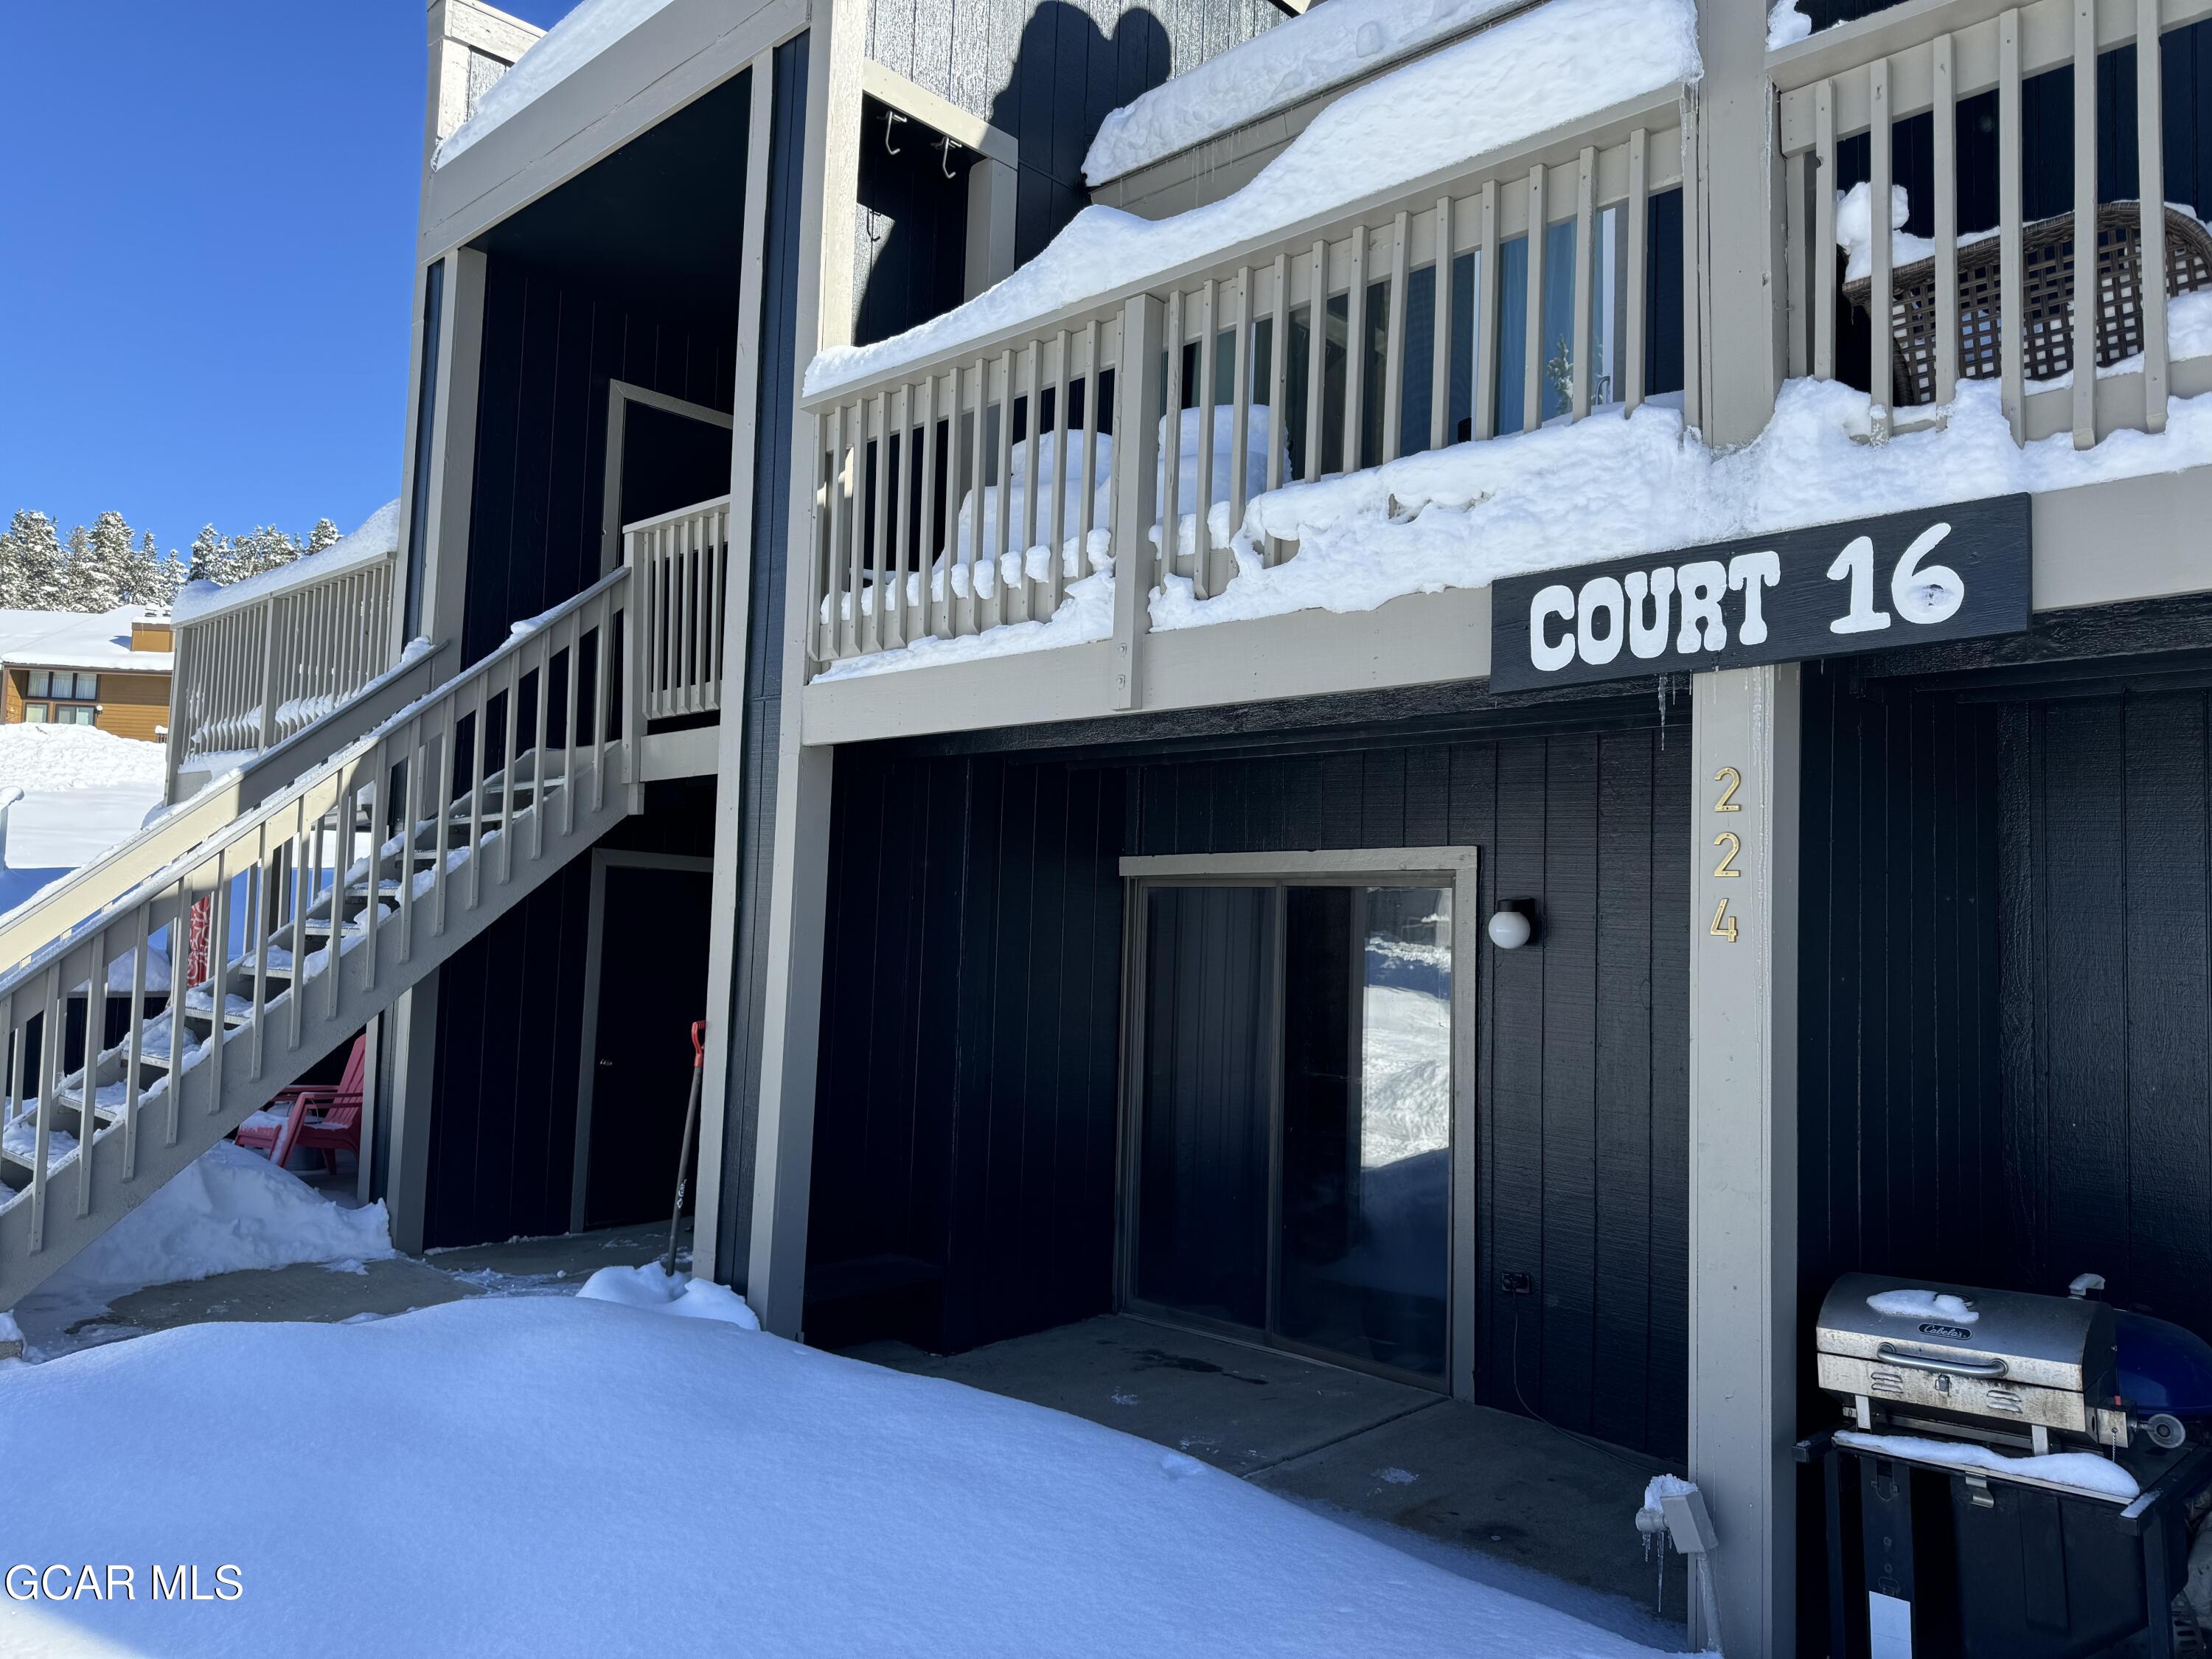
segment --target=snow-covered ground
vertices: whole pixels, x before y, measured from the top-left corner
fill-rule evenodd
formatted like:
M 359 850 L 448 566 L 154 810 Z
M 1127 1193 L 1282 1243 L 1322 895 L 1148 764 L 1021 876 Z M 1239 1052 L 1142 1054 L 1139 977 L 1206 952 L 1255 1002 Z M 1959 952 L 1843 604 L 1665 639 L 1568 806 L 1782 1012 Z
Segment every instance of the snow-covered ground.
M 6 1490 L 36 1501 L 0 1503 L 0 1563 L 130 1564 L 135 1600 L 0 1602 L 0 1654 L 331 1655 L 740 1652 L 754 1656 L 1474 1655 L 1527 1659 L 1628 1659 L 1650 1650 L 1396 1550 L 1176 1452 L 1048 1410 L 824 1354 L 739 1328 L 594 1299 L 481 1297 L 369 1323 L 191 1326 L 34 1365 L 0 1362 Z M 209 1601 L 151 1601 L 151 1565 L 196 1566 Z
M 227 1139 L 217 1143 L 51 1277 L 20 1310 L 47 1325 L 96 1313 L 116 1298 L 149 1285 L 200 1279 L 227 1273 L 310 1263 L 354 1264 L 393 1256 L 386 1212 L 381 1201 L 357 1209 L 344 1208 L 258 1152 L 241 1149 Z
M 15 908 L 47 884 L 134 835 L 161 802 L 166 756 L 160 744 L 123 738 L 94 727 L 13 723 L 0 726 L 0 799 L 16 788 L 24 792 L 0 823 L 0 915 Z

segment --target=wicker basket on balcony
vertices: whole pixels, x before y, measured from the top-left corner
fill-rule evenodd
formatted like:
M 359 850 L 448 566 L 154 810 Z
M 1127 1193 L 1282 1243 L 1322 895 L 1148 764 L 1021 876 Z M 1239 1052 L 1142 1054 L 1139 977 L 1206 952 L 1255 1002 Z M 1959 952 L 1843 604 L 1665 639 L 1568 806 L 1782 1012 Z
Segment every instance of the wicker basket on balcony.
M 2072 298 L 2074 220 L 2069 214 L 2033 222 L 2023 229 L 2024 375 L 2029 381 L 2057 378 L 2073 368 Z M 2099 366 L 2119 362 L 2143 350 L 2140 285 L 2140 210 L 2135 203 L 2105 204 L 2098 215 L 2098 276 L 2102 302 L 2098 320 Z M 1898 268 L 1893 274 L 1892 343 L 1893 400 L 1899 406 L 1930 403 L 1936 397 L 1937 322 L 1935 261 L 1932 256 Z M 1959 374 L 1961 378 L 1997 378 L 2001 373 L 2001 242 L 1994 236 L 1959 247 Z M 2169 208 L 2166 211 L 2166 290 L 2172 296 L 2212 286 L 2212 235 L 2192 216 Z M 1871 276 L 1844 284 L 1843 297 L 1863 314 L 1870 308 Z

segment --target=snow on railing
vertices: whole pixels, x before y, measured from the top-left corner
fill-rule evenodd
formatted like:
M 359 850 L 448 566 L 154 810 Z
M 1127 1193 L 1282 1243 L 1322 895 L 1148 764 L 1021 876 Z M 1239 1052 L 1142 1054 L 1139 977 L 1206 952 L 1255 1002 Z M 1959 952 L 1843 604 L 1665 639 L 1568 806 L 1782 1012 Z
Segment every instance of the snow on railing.
M 2192 95 L 2189 78 L 2131 73 L 2133 199 L 2100 202 L 2100 146 L 2124 128 L 2099 116 L 2100 56 L 2131 50 L 2135 64 L 2160 64 L 2162 34 L 2212 16 L 2209 0 L 2138 0 L 2122 5 L 2034 0 L 1947 32 L 1942 9 L 1899 24 L 1870 19 L 1855 33 L 1815 34 L 1770 61 L 1780 101 L 1788 228 L 1791 373 L 1866 385 L 1874 435 L 1940 421 L 1963 379 L 1996 379 L 2015 438 L 2025 442 L 2069 431 L 2082 449 L 2117 429 L 2163 430 L 2168 398 L 2212 392 L 2212 233 L 2191 213 L 2165 205 L 2163 97 Z M 2054 135 L 2071 164 L 2072 196 L 2067 212 L 2027 218 L 2023 86 L 2039 75 L 2071 70 L 2070 141 L 2060 120 Z M 1899 126 L 1925 118 L 1932 129 L 1932 161 L 1917 196 L 1899 176 Z M 1844 146 L 1863 137 L 1866 171 L 1844 191 Z M 1882 324 L 1863 331 L 1847 361 L 1840 326 L 1852 313 Z M 1994 225 L 1960 223 L 1963 203 L 1995 201 Z M 1960 134 L 1994 120 L 1995 143 L 1972 143 L 1962 168 Z M 1906 232 L 1912 207 L 1927 209 L 1924 238 Z M 1839 246 L 1850 251 L 1850 268 L 1838 271 Z
M 184 769 L 206 770 L 212 757 L 228 761 L 266 750 L 334 710 L 392 665 L 392 604 L 398 568 L 396 551 L 369 561 L 349 562 L 319 580 L 311 575 L 312 560 L 300 562 L 298 579 L 248 603 L 227 605 L 203 617 L 182 617 L 176 624 L 169 741 L 170 782 Z
M 1198 601 L 1221 594 L 1245 568 L 1267 568 L 1296 555 L 1296 544 L 1243 533 L 1252 499 L 1289 484 L 1375 467 L 1406 454 L 1637 406 L 1647 397 L 1647 343 L 1667 323 L 1647 310 L 1650 204 L 1683 178 L 1679 106 L 1671 97 L 1613 118 L 1581 143 L 1554 138 L 1430 186 L 1416 199 L 1382 198 L 1278 243 L 1240 249 L 1231 262 L 1174 272 L 1134 293 L 1103 294 L 968 346 L 950 347 L 806 400 L 818 424 L 815 543 L 808 594 L 811 669 L 1054 617 L 1077 583 L 1109 567 L 1115 572 L 1116 702 L 1129 706 L 1148 607 L 1120 592 L 1121 572 L 1142 572 L 1145 589 L 1183 583 Z M 1181 411 L 1172 435 L 1161 411 Z
M 726 495 L 623 526 L 624 563 L 636 574 L 641 624 L 637 668 L 647 719 L 663 719 L 720 710 L 724 666 L 722 620 L 728 572 L 730 496 Z

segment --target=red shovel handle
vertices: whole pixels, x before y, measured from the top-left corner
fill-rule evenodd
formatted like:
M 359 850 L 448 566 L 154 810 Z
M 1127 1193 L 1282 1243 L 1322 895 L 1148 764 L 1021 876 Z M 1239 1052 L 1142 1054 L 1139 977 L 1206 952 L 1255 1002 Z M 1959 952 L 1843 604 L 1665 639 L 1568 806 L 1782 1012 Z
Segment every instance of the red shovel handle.
M 703 1069 L 704 1049 L 703 1040 L 706 1029 L 706 1021 L 698 1021 L 692 1024 L 690 1030 L 691 1041 L 694 1049 L 694 1070 Z

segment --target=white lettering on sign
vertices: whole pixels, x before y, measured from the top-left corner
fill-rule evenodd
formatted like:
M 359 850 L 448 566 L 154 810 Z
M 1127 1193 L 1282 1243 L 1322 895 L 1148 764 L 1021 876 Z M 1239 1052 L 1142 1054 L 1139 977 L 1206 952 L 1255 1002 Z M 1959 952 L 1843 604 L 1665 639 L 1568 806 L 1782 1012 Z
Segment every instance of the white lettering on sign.
M 1611 665 L 1626 651 L 1638 660 L 1721 652 L 1730 643 L 1729 599 L 1735 595 L 1735 637 L 1743 647 L 1761 647 L 1771 636 L 1764 596 L 1783 584 L 1780 553 L 1770 549 L 1734 555 L 1726 562 L 1705 559 L 1591 578 L 1577 588 L 1559 581 L 1541 586 L 1529 602 L 1529 662 L 1539 672 L 1557 672 L 1578 661 L 1595 667 Z M 1829 580 L 1846 584 L 1843 613 L 1826 624 L 1831 634 L 1848 635 L 1887 629 L 1896 617 L 1921 626 L 1940 623 L 1955 616 L 1966 602 L 1966 581 L 1952 567 L 1923 562 L 1952 532 L 1949 523 L 1937 523 L 1916 538 L 1890 574 L 1890 611 L 1875 607 L 1875 544 L 1866 535 L 1852 538 L 1826 570 Z
M 1736 555 L 1729 562 L 1729 585 L 1731 591 L 1743 592 L 1743 617 L 1739 631 L 1740 641 L 1747 647 L 1764 643 L 1769 635 L 1761 605 L 1761 589 L 1779 586 L 1781 576 L 1779 554 L 1773 550 Z
M 1674 588 L 1674 573 L 1672 567 L 1662 567 L 1648 574 L 1642 571 L 1631 572 L 1623 581 L 1628 601 L 1631 653 L 1639 659 L 1653 659 L 1664 653 L 1671 628 L 1671 601 Z M 1651 602 L 1651 621 L 1647 624 L 1644 619 L 1647 592 Z

